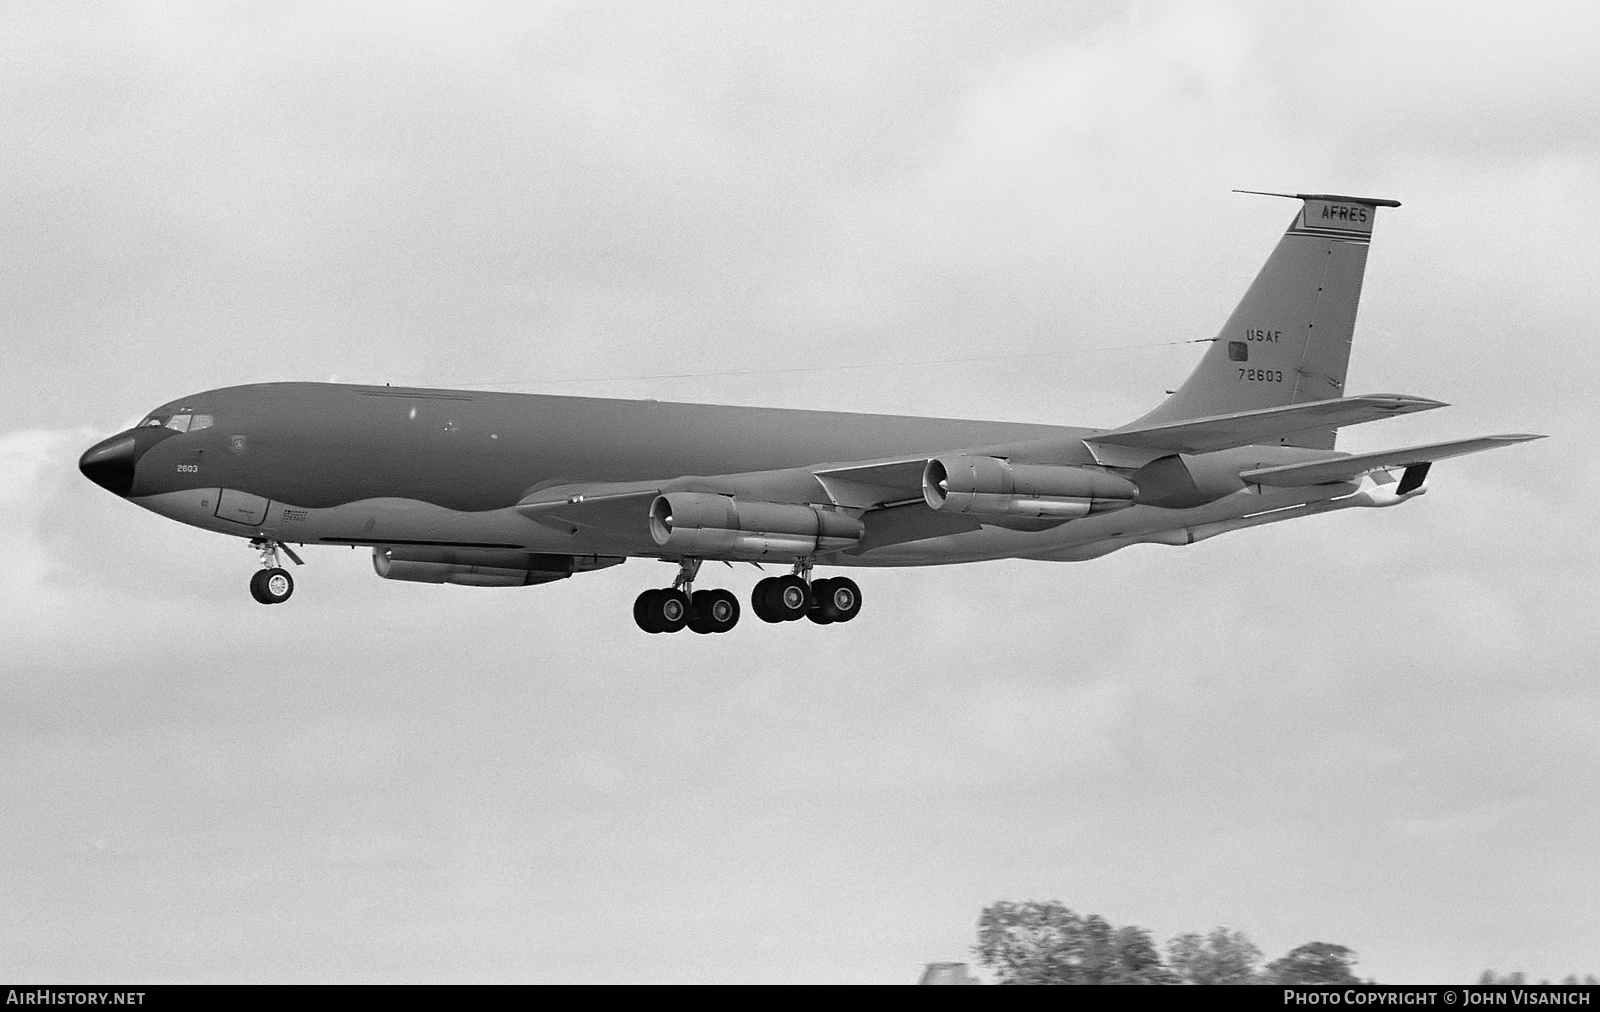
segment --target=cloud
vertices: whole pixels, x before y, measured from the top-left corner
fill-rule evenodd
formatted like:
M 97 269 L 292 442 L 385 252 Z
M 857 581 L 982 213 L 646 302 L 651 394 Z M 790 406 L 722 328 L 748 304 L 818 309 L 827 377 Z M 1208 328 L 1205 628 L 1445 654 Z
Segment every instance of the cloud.
M 0 569 L 0 597 L 7 615 L 14 615 L 45 590 L 48 579 L 60 569 L 44 544 L 41 527 L 51 511 L 63 460 L 80 443 L 79 452 L 93 441 L 92 429 L 68 430 L 25 430 L 0 433 L 0 555 L 6 562 Z
M 1439 818 L 1413 818 L 1398 820 L 1395 825 L 1399 832 L 1408 836 L 1443 836 L 1455 838 L 1463 835 L 1489 832 L 1500 826 L 1509 818 L 1515 815 L 1515 806 L 1480 807 Z
M 1363 149 L 1435 159 L 1534 161 L 1559 153 L 1600 156 L 1600 119 L 1589 104 L 1571 100 L 1600 86 L 1600 74 L 1586 54 L 1600 30 L 1600 16 L 1587 4 L 1555 2 L 1524 9 L 1490 1 L 1456 6 L 1447 18 L 1425 5 L 1398 9 L 1371 3 L 1341 6 L 1336 19 L 1317 7 L 1275 11 L 1261 19 L 1268 30 L 1264 39 L 1283 124 L 1296 132 L 1343 136 L 1351 156 Z

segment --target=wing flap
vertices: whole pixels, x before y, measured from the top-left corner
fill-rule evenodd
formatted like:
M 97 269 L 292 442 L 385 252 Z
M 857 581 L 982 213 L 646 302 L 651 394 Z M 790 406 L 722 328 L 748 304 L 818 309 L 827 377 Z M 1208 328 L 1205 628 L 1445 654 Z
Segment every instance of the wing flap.
M 1141 427 L 1126 427 L 1088 437 L 1085 441 L 1098 456 L 1104 446 L 1141 450 L 1197 454 L 1241 446 L 1271 442 L 1289 434 L 1313 428 L 1338 427 L 1447 406 L 1441 401 L 1406 395 L 1375 394 L 1306 402 Z
M 1394 468 L 1410 468 L 1435 461 L 1543 438 L 1542 434 L 1519 434 L 1494 435 L 1307 462 L 1248 470 L 1240 473 L 1240 479 L 1250 484 L 1290 487 L 1324 484 L 1351 480 L 1369 472 Z

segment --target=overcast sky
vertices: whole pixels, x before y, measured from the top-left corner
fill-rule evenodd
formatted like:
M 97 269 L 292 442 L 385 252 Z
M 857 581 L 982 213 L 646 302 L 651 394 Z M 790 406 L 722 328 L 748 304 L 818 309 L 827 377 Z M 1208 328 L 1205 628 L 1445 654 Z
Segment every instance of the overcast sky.
M 1600 167 L 1600 16 L 1590 4 L 1177 4 L 213 5 L 10 2 L 0 13 L 0 969 L 37 981 L 915 981 L 924 962 L 967 958 L 980 908 L 994 900 L 1053 899 L 1167 936 L 1223 924 L 1246 932 L 1271 958 L 1312 939 L 1351 945 L 1378 981 L 1471 981 L 1486 967 L 1544 977 L 1600 971 L 1600 687 L 1595 676 L 1600 480 L 1594 205 Z M 290 603 L 266 610 L 249 599 L 247 546 L 150 515 L 82 479 L 76 455 L 167 399 L 236 382 L 340 379 L 1103 425 L 1129 421 L 1184 378 L 1199 346 L 1147 346 L 1212 337 L 1295 211 L 1291 202 L 1229 193 L 1232 187 L 1395 197 L 1378 220 L 1347 390 L 1434 396 L 1454 407 L 1350 430 L 1339 447 L 1359 451 L 1490 432 L 1543 431 L 1549 440 L 1437 465 L 1424 499 L 1245 531 L 1182 549 L 1143 545 L 1085 564 L 1013 563 L 860 573 L 866 608 L 849 626 L 745 622 L 729 636 L 644 636 L 631 623 L 632 598 L 673 571 L 646 560 L 537 589 L 493 590 L 381 582 L 364 550 L 311 549 Z M 746 597 L 756 571 L 715 568 L 714 578 Z

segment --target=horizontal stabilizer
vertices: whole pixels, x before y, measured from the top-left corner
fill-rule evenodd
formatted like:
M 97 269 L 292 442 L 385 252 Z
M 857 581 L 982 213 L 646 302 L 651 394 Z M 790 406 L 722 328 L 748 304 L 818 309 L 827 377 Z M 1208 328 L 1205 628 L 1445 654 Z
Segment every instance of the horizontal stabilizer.
M 1249 484 L 1292 487 L 1326 484 L 1352 480 L 1372 471 L 1423 466 L 1435 461 L 1542 438 L 1535 434 L 1502 434 L 1377 452 L 1245 471 L 1240 474 L 1240 479 Z M 1422 470 L 1416 480 L 1417 485 L 1426 472 Z
M 1397 208 L 1403 205 L 1397 200 L 1386 198 L 1378 198 L 1331 194 L 1294 194 L 1269 191 L 1258 191 L 1246 189 L 1235 189 L 1231 192 L 1281 197 L 1306 201 L 1333 202 L 1339 204 L 1353 204 Z
M 1375 394 L 1305 402 L 1146 426 L 1129 426 L 1088 437 L 1085 441 L 1093 451 L 1098 444 L 1172 453 L 1197 454 L 1241 446 L 1274 442 L 1289 434 L 1320 427 L 1334 428 L 1446 406 L 1442 401 L 1405 395 Z

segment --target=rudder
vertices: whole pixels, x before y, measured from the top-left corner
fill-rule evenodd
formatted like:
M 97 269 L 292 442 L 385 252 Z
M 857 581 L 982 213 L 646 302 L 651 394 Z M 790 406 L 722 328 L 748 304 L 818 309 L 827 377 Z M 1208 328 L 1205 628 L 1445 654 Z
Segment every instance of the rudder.
M 1197 367 L 1173 395 L 1133 425 L 1150 425 L 1342 396 L 1369 245 L 1377 207 L 1400 207 L 1395 200 L 1325 194 L 1268 194 L 1302 200 L 1302 207 Z M 1336 429 L 1318 428 L 1287 434 L 1278 441 L 1285 445 L 1332 449 Z

